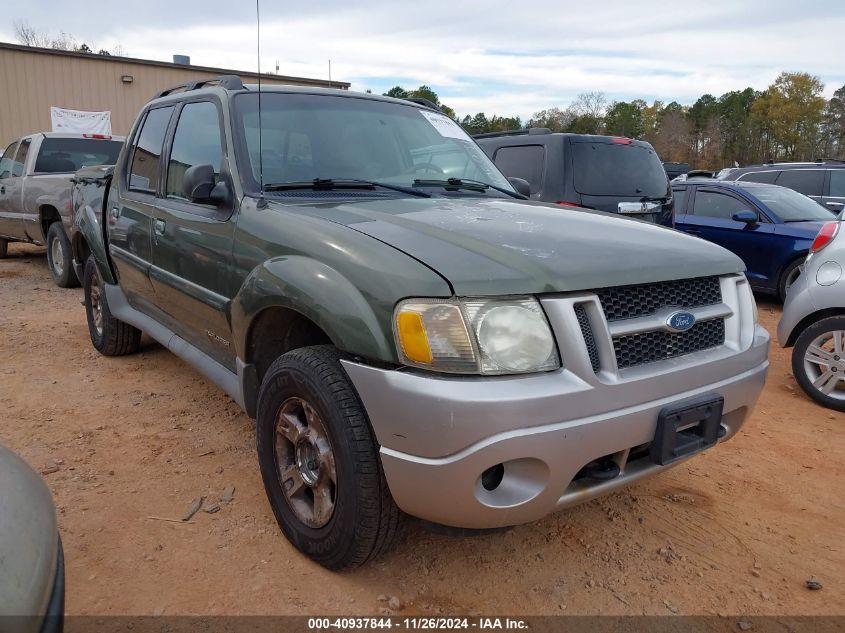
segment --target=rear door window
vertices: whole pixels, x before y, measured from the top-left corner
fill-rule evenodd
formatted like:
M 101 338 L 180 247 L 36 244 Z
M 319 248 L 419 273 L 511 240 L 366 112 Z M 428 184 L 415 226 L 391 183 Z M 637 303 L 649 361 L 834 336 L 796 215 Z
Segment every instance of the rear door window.
M 821 196 L 823 187 L 824 175 L 824 170 L 816 169 L 811 169 L 801 170 L 783 170 L 775 182 L 780 186 L 784 186 L 809 196 Z
M 829 196 L 832 197 L 845 198 L 845 169 L 839 170 L 830 170 L 830 189 Z
M 702 216 L 725 220 L 731 220 L 734 214 L 744 210 L 749 210 L 750 205 L 730 195 L 718 192 L 699 189 L 696 193 L 693 205 L 693 214 L 697 216 Z
M 494 161 L 496 165 L 506 176 L 520 178 L 526 180 L 530 186 L 530 193 L 533 195 L 541 190 L 545 163 L 545 147 L 541 145 L 525 145 L 521 146 L 511 146 L 498 148 L 494 156 Z
M 31 139 L 27 138 L 22 141 L 19 146 L 15 156 L 12 173 L 13 177 L 19 177 L 23 175 L 26 161 L 31 143 Z
M 668 178 L 660 160 L 654 150 L 642 145 L 592 141 L 572 142 L 574 183 L 575 189 L 583 195 L 606 196 L 661 198 L 666 196 L 668 191 Z
M 121 141 L 104 139 L 59 137 L 47 137 L 42 142 L 34 168 L 35 173 L 69 173 L 74 172 L 83 167 L 98 165 L 112 165 L 116 163 L 122 145 Z
M 744 174 L 736 180 L 761 183 L 773 184 L 781 172 L 777 171 L 762 171 L 760 172 L 752 172 Z
M 163 143 L 173 109 L 172 106 L 150 110 L 143 123 L 133 153 L 129 177 L 129 190 L 155 194 L 159 183 L 160 163 Z

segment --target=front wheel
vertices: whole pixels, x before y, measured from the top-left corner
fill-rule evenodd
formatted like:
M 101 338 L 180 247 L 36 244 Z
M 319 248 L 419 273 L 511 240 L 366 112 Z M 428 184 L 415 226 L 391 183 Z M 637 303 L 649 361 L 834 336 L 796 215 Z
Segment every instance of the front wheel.
M 836 316 L 822 319 L 807 328 L 798 338 L 793 349 L 792 360 L 793 374 L 801 387 L 810 397 L 826 407 L 845 412 L 845 316 Z
M 378 453 L 378 446 L 359 398 L 340 363 L 338 351 L 332 346 L 316 346 L 294 350 L 280 357 L 272 364 L 263 380 L 259 395 L 257 421 L 257 451 L 265 490 L 280 528 L 295 547 L 319 564 L 334 570 L 359 566 L 387 549 L 397 532 L 399 512 L 387 488 Z
M 136 352 L 140 348 L 141 331 L 134 327 L 112 316 L 108 304 L 107 299 L 94 256 L 92 255 L 87 259 L 84 269 L 83 279 L 84 301 L 90 337 L 95 348 L 102 354 L 108 356 L 119 356 Z

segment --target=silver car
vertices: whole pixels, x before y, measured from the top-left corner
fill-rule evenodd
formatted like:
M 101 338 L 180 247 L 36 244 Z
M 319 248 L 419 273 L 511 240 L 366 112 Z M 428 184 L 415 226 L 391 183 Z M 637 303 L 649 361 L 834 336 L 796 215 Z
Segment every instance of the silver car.
M 51 494 L 41 477 L 16 454 L 0 446 L 0 633 L 61 633 L 63 626 L 64 598 L 64 561 Z
M 76 171 L 82 167 L 115 162 L 123 143 L 123 138 L 94 134 L 40 133 L 26 136 L 11 143 L 0 157 L 0 258 L 6 257 L 8 242 L 26 242 L 47 246 L 47 262 L 55 283 L 61 287 L 71 287 L 79 284 L 71 265 L 71 250 L 68 238 L 72 222 L 71 179 Z
M 816 237 L 801 274 L 789 290 L 778 327 L 779 343 L 785 347 L 794 346 L 792 357 L 793 374 L 804 391 L 821 405 L 845 412 L 845 232 L 840 221 L 825 223 Z

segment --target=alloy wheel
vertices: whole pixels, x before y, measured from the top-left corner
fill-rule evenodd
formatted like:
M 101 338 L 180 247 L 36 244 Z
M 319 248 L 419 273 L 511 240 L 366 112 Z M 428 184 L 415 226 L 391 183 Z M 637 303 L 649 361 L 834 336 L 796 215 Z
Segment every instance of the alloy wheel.
M 298 397 L 293 397 L 286 400 L 280 407 L 276 422 L 276 432 L 274 437 L 276 462 L 280 484 L 290 507 L 300 521 L 312 528 L 321 528 L 330 521 L 336 503 L 337 477 L 333 452 L 322 420 L 314 408 L 306 401 Z
M 813 387 L 825 395 L 832 398 L 845 401 L 845 331 L 835 330 L 819 335 L 810 343 L 804 355 L 804 370 Z

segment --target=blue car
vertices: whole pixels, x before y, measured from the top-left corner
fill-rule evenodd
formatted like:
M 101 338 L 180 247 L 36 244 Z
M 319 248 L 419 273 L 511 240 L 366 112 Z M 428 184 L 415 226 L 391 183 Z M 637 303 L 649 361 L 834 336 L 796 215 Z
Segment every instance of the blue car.
M 740 257 L 746 264 L 748 278 L 754 290 L 775 295 L 783 300 L 789 287 L 800 274 L 800 268 L 816 235 L 823 224 L 831 220 L 831 213 L 812 199 L 791 189 L 775 185 L 746 182 L 730 182 L 714 180 L 692 180 L 672 183 L 675 206 L 675 225 L 677 229 L 723 246 Z

